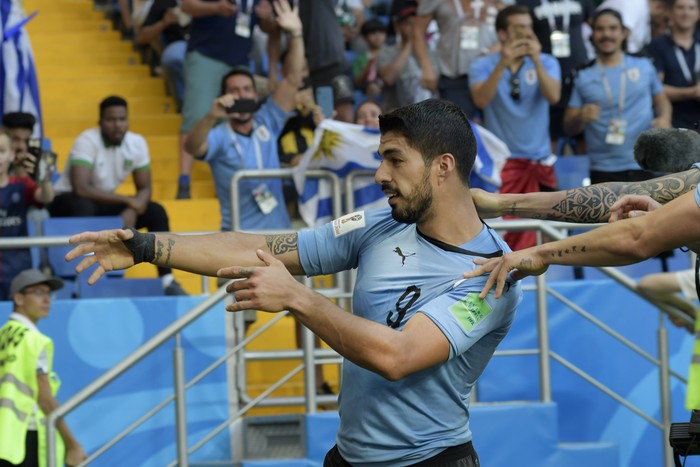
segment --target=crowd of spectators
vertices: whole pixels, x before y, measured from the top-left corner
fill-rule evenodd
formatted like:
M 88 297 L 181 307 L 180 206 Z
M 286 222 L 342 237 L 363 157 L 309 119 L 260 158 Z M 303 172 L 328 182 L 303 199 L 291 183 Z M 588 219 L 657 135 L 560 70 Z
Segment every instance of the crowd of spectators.
M 643 8 L 629 8 L 630 2 L 605 0 L 295 0 L 290 7 L 286 0 L 119 0 L 119 20 L 135 46 L 144 50 L 154 73 L 163 75 L 184 119 L 179 133 L 179 178 L 172 191 L 177 198 L 190 198 L 190 171 L 197 159 L 209 163 L 222 214 L 222 230 L 231 229 L 231 209 L 239 209 L 245 229 L 286 228 L 298 217 L 293 185 L 251 179 L 242 186 L 239 208 L 230 206 L 229 179 L 239 169 L 293 167 L 312 142 L 314 129 L 324 117 L 376 128 L 377 114 L 434 96 L 457 102 L 471 120 L 485 127 L 506 143 L 511 154 L 502 173 L 502 192 L 552 190 L 558 186 L 551 166 L 566 141 L 574 154 L 589 156 L 593 181 L 634 180 L 655 175 L 640 170 L 632 156 L 632 146 L 639 132 L 652 127 L 693 128 L 700 119 L 700 36 L 696 30 L 700 14 L 697 0 L 643 0 Z M 101 103 L 99 128 L 86 130 L 75 141 L 62 176 L 54 177 L 57 199 L 48 210 L 54 215 L 122 215 L 125 225 L 167 231 L 167 213 L 151 199 L 148 147 L 145 139 L 128 131 L 127 103 L 114 95 Z M 27 149 L 34 122 L 31 114 L 9 112 L 3 119 L 13 154 L 7 167 L 6 186 L 25 182 L 25 205 L 53 202 L 53 192 L 31 180 L 34 160 Z M 0 235 L 25 234 L 26 226 L 10 229 L 10 209 L 1 211 Z M 126 176 L 133 177 L 138 193 L 128 198 L 113 192 Z M 107 167 L 97 162 L 108 152 L 123 154 L 123 166 Z M 231 114 L 221 105 L 251 101 L 248 108 Z M 533 240 L 516 236 L 508 241 L 515 248 L 529 246 Z M 159 271 L 167 291 L 173 281 L 169 271 Z M 323 115 L 323 96 L 331 96 L 332 111 Z

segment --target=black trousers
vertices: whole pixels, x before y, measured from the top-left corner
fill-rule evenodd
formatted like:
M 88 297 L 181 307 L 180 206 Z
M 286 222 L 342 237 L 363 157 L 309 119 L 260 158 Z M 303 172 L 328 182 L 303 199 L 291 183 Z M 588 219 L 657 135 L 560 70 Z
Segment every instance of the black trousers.
M 54 201 L 48 207 L 49 212 L 52 217 L 86 217 L 119 216 L 128 206 L 124 204 L 102 204 L 83 198 L 78 197 L 71 193 L 64 193 L 55 197 Z M 136 229 L 146 228 L 150 232 L 166 232 L 170 230 L 168 216 L 163 206 L 155 202 L 150 201 L 147 206 L 145 212 L 136 218 Z M 158 267 L 158 275 L 162 276 L 171 272 L 170 268 Z
M 413 465 L 417 467 L 479 467 L 480 465 L 477 454 L 471 442 L 465 444 L 448 448 L 435 456 Z M 324 467 L 353 467 L 343 458 L 338 450 L 336 444 L 327 454 L 324 460 Z
M 38 436 L 37 431 L 28 431 L 26 436 L 25 447 L 25 459 L 19 464 L 13 464 L 0 458 L 0 467 L 39 467 L 38 450 Z

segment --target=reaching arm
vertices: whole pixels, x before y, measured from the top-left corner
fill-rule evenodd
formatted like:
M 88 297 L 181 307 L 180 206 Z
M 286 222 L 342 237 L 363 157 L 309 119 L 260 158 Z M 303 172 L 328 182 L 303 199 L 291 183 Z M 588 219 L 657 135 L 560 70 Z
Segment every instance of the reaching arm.
M 138 252 L 141 259 L 137 262 L 149 262 L 156 265 L 169 267 L 204 275 L 215 276 L 219 269 L 235 264 L 246 266 L 258 266 L 263 264 L 256 256 L 256 250 L 261 249 L 275 256 L 295 275 L 304 274 L 298 254 L 296 234 L 265 235 L 257 235 L 234 232 L 227 232 L 205 235 L 148 234 L 138 233 L 131 250 L 123 243 L 134 238 L 134 234 L 129 230 L 118 229 L 98 232 L 85 232 L 71 237 L 70 244 L 78 245 L 65 256 L 68 261 L 84 256 L 75 269 L 79 273 L 99 262 L 99 265 L 87 281 L 93 285 L 106 271 L 130 268 L 135 264 L 134 251 Z
M 172 25 L 177 23 L 178 19 L 173 8 L 168 8 L 161 19 L 152 24 L 142 26 L 138 30 L 135 40 L 136 43 L 142 45 L 147 45 L 158 38 L 168 28 Z
M 695 188 L 700 181 L 700 170 L 693 168 L 686 171 L 672 174 L 645 181 L 628 183 L 624 182 L 614 182 L 599 184 L 563 191 L 520 194 L 493 194 L 475 189 L 471 190 L 479 215 L 484 218 L 493 218 L 508 214 L 528 218 L 569 222 L 592 223 L 607 222 L 610 215 L 610 207 L 623 196 L 636 194 L 649 196 L 657 202 L 664 204 Z
M 65 463 L 70 466 L 79 464 L 88 457 L 69 429 L 65 421 L 61 418 L 56 422 L 56 427 L 66 446 Z M 37 373 L 38 393 L 38 404 L 42 411 L 47 416 L 56 409 L 59 405 L 55 398 L 53 397 L 48 376 L 42 373 Z
M 298 15 L 297 7 L 292 9 L 286 1 L 275 0 L 273 4 L 277 17 L 277 22 L 280 28 L 289 33 L 289 49 L 284 62 L 286 73 L 282 80 L 276 88 L 272 97 L 275 103 L 282 109 L 288 112 L 294 109 L 296 104 L 296 93 L 303 81 L 304 56 L 304 45 L 301 20 Z
M 538 79 L 540 92 L 551 105 L 555 104 L 560 101 L 561 93 L 561 82 L 548 74 L 541 61 L 541 57 L 539 53 L 535 54 L 532 54 L 531 57 L 534 63 Z M 537 42 L 533 38 L 532 42 Z
M 496 259 L 485 261 L 475 261 L 482 266 L 464 276 L 472 277 L 492 272 L 480 296 L 484 297 L 490 288 L 496 285 L 496 298 L 500 296 L 509 272 L 515 269 L 514 278 L 521 278 L 525 276 L 542 274 L 552 264 L 579 266 L 620 266 L 642 261 L 661 252 L 695 242 L 700 238 L 700 208 L 697 204 L 693 192 L 689 192 L 647 215 L 635 217 L 612 223 L 588 232 L 558 241 L 511 253 Z
M 433 18 L 432 15 L 419 15 L 414 17 L 413 36 L 414 52 L 422 71 L 420 85 L 425 88 L 433 92 L 438 91 L 438 76 L 430 58 L 428 47 L 426 40 L 426 33 L 429 25 Z
M 348 313 L 323 296 L 296 281 L 287 271 L 282 263 L 267 253 L 259 251 L 258 257 L 264 267 L 246 267 L 234 266 L 221 271 L 219 276 L 244 279 L 230 284 L 227 290 L 234 293 L 237 302 L 227 306 L 228 311 L 255 309 L 277 312 L 287 309 L 300 321 L 341 355 L 358 365 L 393 381 L 398 380 L 408 375 L 446 361 L 449 356 L 449 342 L 438 326 L 422 313 L 415 314 L 400 331 L 379 323 Z

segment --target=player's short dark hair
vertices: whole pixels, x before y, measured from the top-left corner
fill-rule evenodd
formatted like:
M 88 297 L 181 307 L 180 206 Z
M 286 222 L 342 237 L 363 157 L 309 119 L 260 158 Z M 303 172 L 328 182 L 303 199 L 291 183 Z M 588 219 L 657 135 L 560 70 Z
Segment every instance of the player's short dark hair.
M 36 117 L 32 114 L 24 112 L 8 112 L 3 115 L 2 120 L 2 126 L 6 128 L 11 129 L 19 128 L 28 130 L 32 132 L 36 123 Z
M 128 108 L 127 101 L 123 98 L 119 96 L 108 96 L 100 102 L 99 107 L 99 111 L 100 119 L 103 115 L 106 108 L 113 107 L 121 107 Z
M 421 102 L 401 107 L 379 117 L 381 135 L 393 132 L 397 133 L 405 138 L 409 146 L 420 152 L 424 159 L 426 166 L 429 166 L 438 155 L 449 153 L 455 157 L 457 169 L 461 180 L 468 186 L 471 172 L 476 156 L 476 140 L 467 117 L 460 107 L 450 101 L 439 99 L 429 99 Z

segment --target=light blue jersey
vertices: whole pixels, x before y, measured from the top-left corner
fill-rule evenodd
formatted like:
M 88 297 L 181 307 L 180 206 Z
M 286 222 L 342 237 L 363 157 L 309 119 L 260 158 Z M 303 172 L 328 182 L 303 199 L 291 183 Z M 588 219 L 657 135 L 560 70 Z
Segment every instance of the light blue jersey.
M 418 312 L 425 313 L 441 330 L 450 343 L 450 357 L 444 363 L 392 382 L 347 360 L 343 364 L 343 385 L 339 400 L 341 421 L 337 437 L 338 450 L 346 460 L 356 466 L 407 466 L 435 456 L 447 448 L 469 442 L 472 436 L 469 427 L 469 400 L 472 387 L 509 329 L 522 294 L 519 282 L 509 283 L 499 301 L 490 294 L 484 301 L 477 297 L 488 277 L 463 280 L 461 274 L 474 268 L 473 258 L 496 256 L 509 251 L 508 246 L 487 226 L 472 240 L 458 248 L 430 239 L 419 232 L 415 224 L 401 224 L 391 217 L 390 208 L 350 214 L 317 229 L 300 232 L 298 238 L 300 261 L 307 275 L 328 274 L 357 267 L 357 279 L 353 295 L 353 314 L 401 330 L 407 321 Z
M 254 114 L 254 128 L 251 136 L 244 136 L 233 132 L 228 122 L 221 123 L 210 131 L 207 140 L 208 150 L 202 159 L 209 163 L 214 181 L 217 197 L 220 203 L 222 230 L 231 230 L 231 191 L 230 184 L 232 176 L 238 171 L 246 169 L 280 169 L 277 145 L 277 140 L 289 115 L 270 99 Z M 285 230 L 291 227 L 282 191 L 282 183 L 280 179 L 242 179 L 239 185 L 241 230 Z M 255 199 L 254 190 L 259 189 L 263 184 L 275 198 L 278 205 L 271 212 L 263 213 Z
M 592 171 L 613 172 L 641 169 L 634 159 L 634 144 L 641 132 L 651 128 L 651 123 L 654 117 L 653 104 L 653 97 L 661 93 L 663 88 L 654 67 L 648 58 L 624 55 L 624 66 L 601 67 L 610 89 L 610 97 L 605 90 L 603 76 L 596 62 L 592 62 L 576 74 L 568 107 L 579 109 L 586 104 L 599 104 L 601 108 L 598 120 L 587 124 L 584 129 L 584 136 Z M 606 135 L 612 118 L 620 118 L 628 123 L 623 144 L 606 144 Z M 618 111 L 620 101 L 621 73 L 624 69 L 625 75 L 625 89 L 624 104 L 621 115 Z
M 494 96 L 488 106 L 483 110 L 485 127 L 506 143 L 511 153 L 511 157 L 533 160 L 543 159 L 551 155 L 551 145 L 549 133 L 549 103 L 540 91 L 539 81 L 534 63 L 530 57 L 525 57 L 522 66 L 515 76 L 507 68 L 503 73 Z M 475 84 L 486 81 L 493 72 L 500 59 L 500 53 L 494 53 L 479 58 L 472 63 L 469 74 L 471 83 Z M 558 60 L 547 54 L 540 54 L 540 59 L 547 75 L 559 81 L 562 79 Z M 510 82 L 514 79 L 518 80 L 519 97 L 517 101 L 511 96 L 513 88 Z

